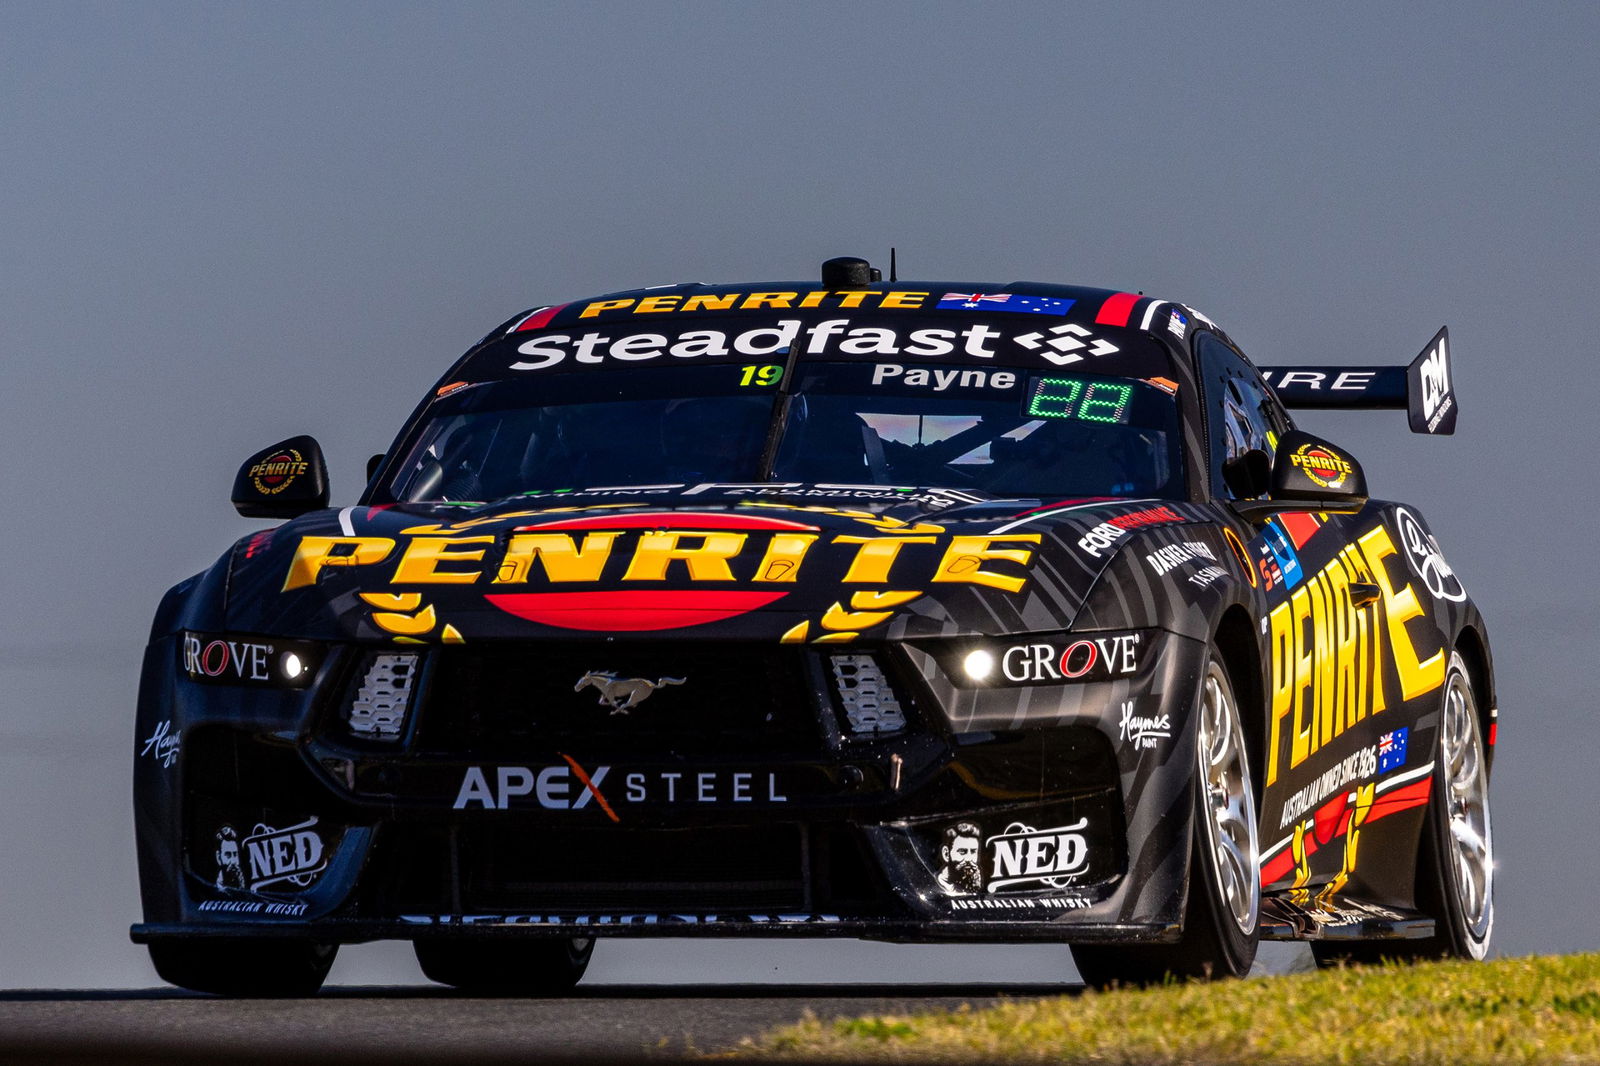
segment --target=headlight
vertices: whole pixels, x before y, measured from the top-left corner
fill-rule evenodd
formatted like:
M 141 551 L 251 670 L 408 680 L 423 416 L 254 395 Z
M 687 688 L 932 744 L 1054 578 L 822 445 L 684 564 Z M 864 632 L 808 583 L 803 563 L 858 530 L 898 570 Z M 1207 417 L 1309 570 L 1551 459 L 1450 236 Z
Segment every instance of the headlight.
M 310 684 L 324 655 L 324 648 L 313 643 L 234 634 L 220 635 L 185 631 L 179 635 L 179 669 L 192 680 L 201 683 L 261 687 L 302 688 Z
M 1011 687 L 1099 682 L 1135 676 L 1144 665 L 1145 654 L 1152 645 L 1150 631 L 1139 630 L 1014 636 L 1007 638 L 985 638 L 953 642 L 934 653 L 947 676 L 959 687 Z
M 968 678 L 980 682 L 987 681 L 994 672 L 995 664 L 995 658 L 991 652 L 981 649 L 977 649 L 967 654 L 962 661 L 963 671 Z

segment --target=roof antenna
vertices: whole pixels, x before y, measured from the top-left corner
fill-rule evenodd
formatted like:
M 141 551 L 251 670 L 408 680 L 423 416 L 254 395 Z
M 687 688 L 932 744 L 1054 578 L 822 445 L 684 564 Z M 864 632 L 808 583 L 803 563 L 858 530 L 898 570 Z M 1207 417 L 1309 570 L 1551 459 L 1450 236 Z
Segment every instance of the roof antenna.
M 896 250 L 894 246 L 891 246 L 891 252 L 890 275 L 889 280 L 892 284 L 897 281 Z

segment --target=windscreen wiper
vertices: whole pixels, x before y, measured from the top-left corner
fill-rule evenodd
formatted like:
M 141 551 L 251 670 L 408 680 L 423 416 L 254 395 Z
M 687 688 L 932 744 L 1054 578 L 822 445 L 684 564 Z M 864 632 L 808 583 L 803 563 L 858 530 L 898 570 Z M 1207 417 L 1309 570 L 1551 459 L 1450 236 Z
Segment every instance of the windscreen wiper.
M 798 343 L 793 343 L 786 350 L 782 373 L 777 384 L 778 392 L 757 472 L 757 480 L 763 482 L 772 480 L 776 458 L 792 397 L 792 381 L 800 350 Z

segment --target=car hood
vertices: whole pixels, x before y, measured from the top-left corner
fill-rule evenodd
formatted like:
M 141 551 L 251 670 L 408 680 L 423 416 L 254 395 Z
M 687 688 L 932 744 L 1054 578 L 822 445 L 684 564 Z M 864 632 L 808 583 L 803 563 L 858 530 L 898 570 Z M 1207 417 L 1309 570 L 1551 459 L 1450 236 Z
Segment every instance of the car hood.
M 967 491 L 811 486 L 608 489 L 482 505 L 367 506 L 317 512 L 241 540 L 231 553 L 226 612 L 230 630 L 309 638 L 409 643 L 588 638 L 741 640 L 839 643 L 911 637 L 1048 631 L 1068 627 L 1108 561 L 1135 528 L 1206 520 L 1197 506 L 1172 501 L 991 499 Z

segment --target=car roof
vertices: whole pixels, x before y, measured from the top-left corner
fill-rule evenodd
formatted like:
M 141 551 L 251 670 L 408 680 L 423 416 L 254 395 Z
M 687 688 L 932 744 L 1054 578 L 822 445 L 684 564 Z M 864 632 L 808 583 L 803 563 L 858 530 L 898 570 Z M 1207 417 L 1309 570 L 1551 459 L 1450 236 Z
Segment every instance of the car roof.
M 781 310 L 881 310 L 930 311 L 950 308 L 948 297 L 1033 297 L 1069 303 L 1061 317 L 1071 321 L 1118 327 L 1149 328 L 1143 321 L 1144 312 L 1166 302 L 1140 293 L 1101 288 L 1033 282 L 910 281 L 878 282 L 849 286 L 831 286 L 811 281 L 780 282 L 688 283 L 621 290 L 559 304 L 533 308 L 508 321 L 502 330 L 555 327 L 594 322 L 637 321 L 687 314 L 721 314 Z M 1003 310 L 1002 300 L 976 300 L 988 310 Z M 526 321 L 535 315 L 536 326 Z

